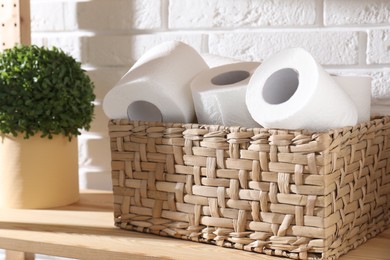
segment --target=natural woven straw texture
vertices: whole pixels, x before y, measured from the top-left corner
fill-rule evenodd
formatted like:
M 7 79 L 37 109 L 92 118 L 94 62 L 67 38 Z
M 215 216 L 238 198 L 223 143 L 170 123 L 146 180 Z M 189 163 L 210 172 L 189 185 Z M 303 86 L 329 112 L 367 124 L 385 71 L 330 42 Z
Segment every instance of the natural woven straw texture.
M 214 126 L 193 124 L 169 124 L 119 120 L 113 120 L 109 122 L 112 156 L 112 173 L 114 197 L 115 225 L 122 228 L 261 253 L 298 259 L 334 259 L 359 245 L 390 226 L 390 117 L 381 117 L 360 125 L 318 133 L 306 131 Z

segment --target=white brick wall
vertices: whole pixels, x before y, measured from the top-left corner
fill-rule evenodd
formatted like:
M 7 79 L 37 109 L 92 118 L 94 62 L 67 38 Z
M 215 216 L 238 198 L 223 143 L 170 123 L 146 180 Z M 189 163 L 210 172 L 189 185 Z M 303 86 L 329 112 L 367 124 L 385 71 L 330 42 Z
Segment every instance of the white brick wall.
M 370 30 L 369 34 L 367 50 L 367 64 L 390 64 L 390 27 L 387 29 L 376 29 Z M 390 12 L 389 15 L 390 18 Z M 390 9 L 390 4 L 389 7 Z
M 285 26 L 289 27 L 293 26 L 312 25 L 315 23 L 316 12 L 315 7 L 315 1 L 311 0 L 284 0 L 266 1 L 244 0 L 169 0 L 169 28 L 173 29 L 214 28 L 228 28 L 270 26 Z
M 172 40 L 179 40 L 188 44 L 189 44 L 199 51 L 201 51 L 202 39 L 202 33 L 190 33 L 186 34 L 180 33 L 165 33 L 161 32 L 156 34 L 113 35 L 98 35 L 94 37 L 90 37 L 87 42 L 87 48 L 86 52 L 87 56 L 85 62 L 94 66 L 103 66 L 107 67 L 120 66 L 128 67 L 138 59 L 146 51 L 152 47 L 162 42 Z
M 208 39 L 209 53 L 236 58 L 244 60 L 257 60 L 262 61 L 274 53 L 286 48 L 293 47 L 302 47 L 310 51 L 319 62 L 324 65 L 357 65 L 359 62 L 359 32 L 355 31 L 345 31 L 341 32 L 337 31 L 320 31 L 316 29 L 306 29 L 302 31 L 277 30 L 275 31 L 258 31 L 254 30 L 250 32 L 210 32 Z
M 384 24 L 388 25 L 390 22 L 390 1 L 384 0 L 324 0 L 324 4 L 325 8 L 324 12 L 325 14 L 325 24 L 330 26 L 333 25 L 365 25 Z
M 57 45 L 74 56 L 83 63 L 95 84 L 98 104 L 108 91 L 144 52 L 160 42 L 175 39 L 186 42 L 202 53 L 211 53 L 244 60 L 262 61 L 273 53 L 287 47 L 301 46 L 311 52 L 330 72 L 345 73 L 369 74 L 373 76 L 373 95 L 390 95 L 390 0 L 277 0 L 271 1 L 249 0 L 80 0 L 31 0 L 32 32 L 33 42 L 40 45 Z M 80 138 L 80 165 L 81 187 L 110 189 L 110 163 L 109 144 L 107 134 L 107 120 L 99 104 L 91 130 Z

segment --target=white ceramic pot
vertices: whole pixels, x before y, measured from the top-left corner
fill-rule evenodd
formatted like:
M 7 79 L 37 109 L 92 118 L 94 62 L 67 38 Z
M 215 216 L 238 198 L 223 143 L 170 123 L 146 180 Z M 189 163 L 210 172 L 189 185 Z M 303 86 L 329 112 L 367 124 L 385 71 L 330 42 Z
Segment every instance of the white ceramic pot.
M 6 135 L 0 136 L 0 208 L 49 208 L 67 205 L 78 201 L 79 197 L 78 172 L 78 153 L 77 138 L 73 137 L 71 142 L 68 138 L 61 135 L 53 136 L 54 139 L 42 138 L 37 134 L 25 140 L 21 134 L 16 137 Z

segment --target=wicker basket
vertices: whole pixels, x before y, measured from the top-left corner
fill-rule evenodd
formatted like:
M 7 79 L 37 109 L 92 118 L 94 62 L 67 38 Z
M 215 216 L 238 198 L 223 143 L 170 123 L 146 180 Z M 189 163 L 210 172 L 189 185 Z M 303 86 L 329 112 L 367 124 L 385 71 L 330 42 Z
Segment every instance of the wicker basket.
M 115 224 L 121 228 L 267 254 L 298 259 L 334 259 L 361 244 L 390 226 L 390 117 L 381 117 L 366 123 L 321 133 L 315 133 L 306 131 L 235 127 L 171 123 L 157 123 L 121 120 L 112 120 L 109 124 L 112 154 L 112 173 L 114 197 Z

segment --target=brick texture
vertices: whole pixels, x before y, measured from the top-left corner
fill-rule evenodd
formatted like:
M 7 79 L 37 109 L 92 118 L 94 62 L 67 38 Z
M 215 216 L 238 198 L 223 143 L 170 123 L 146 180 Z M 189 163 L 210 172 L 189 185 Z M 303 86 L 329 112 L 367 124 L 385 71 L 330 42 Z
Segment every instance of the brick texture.
M 31 1 L 31 30 L 35 32 L 42 31 L 65 31 L 64 8 L 64 3 L 60 2 L 51 2 L 53 3 L 47 2 L 48 3 L 42 2 L 37 2 Z
M 390 29 L 381 30 L 377 29 L 378 30 L 374 29 L 369 32 L 368 44 L 367 55 L 367 63 L 372 64 L 390 64 Z
M 166 41 L 178 40 L 189 44 L 199 51 L 201 51 L 202 41 L 202 34 L 187 34 L 175 33 L 173 34 L 163 34 L 153 35 L 149 34 L 141 35 L 136 35 L 102 36 L 90 37 L 88 40 L 88 44 L 87 57 L 88 55 L 87 63 L 103 66 L 128 66 L 133 63 L 145 53 L 146 51 L 154 46 Z
M 83 137 L 79 139 L 79 155 L 79 164 L 80 164 L 86 167 L 92 168 L 96 168 L 108 171 L 110 171 L 111 163 L 107 158 L 110 158 L 110 150 L 109 141 L 108 137 L 103 138 L 99 137 L 95 137 L 87 138 Z
M 373 102 L 379 104 L 390 104 L 390 68 L 381 71 L 375 72 L 374 72 L 372 76 L 373 77 L 372 92 Z
M 217 28 L 272 26 L 278 26 L 311 25 L 315 23 L 315 1 L 309 0 L 298 0 L 286 1 L 282 0 L 270 1 L 236 0 L 227 0 L 223 1 L 215 0 L 169 0 L 169 28 L 210 28 L 219 27 Z M 191 10 L 189 13 L 187 10 Z
M 324 16 L 326 25 L 350 25 L 373 24 L 390 24 L 390 1 L 386 0 L 324 0 Z
M 89 1 L 77 3 L 76 7 L 78 29 L 95 30 L 99 31 L 104 30 L 110 30 L 114 31 L 119 30 L 142 29 L 155 29 L 161 27 L 161 7 L 160 0 L 147 0 L 143 1 L 139 0 L 133 0 L 131 1 L 125 0 L 96 1 Z
M 215 54 L 222 56 L 232 57 L 250 61 L 262 61 L 274 53 L 286 48 L 295 47 L 301 47 L 312 53 L 315 58 L 323 65 L 353 65 L 358 63 L 358 32 L 326 32 L 310 31 L 308 32 L 263 32 L 227 33 L 214 33 L 210 35 L 209 42 L 209 52 Z

